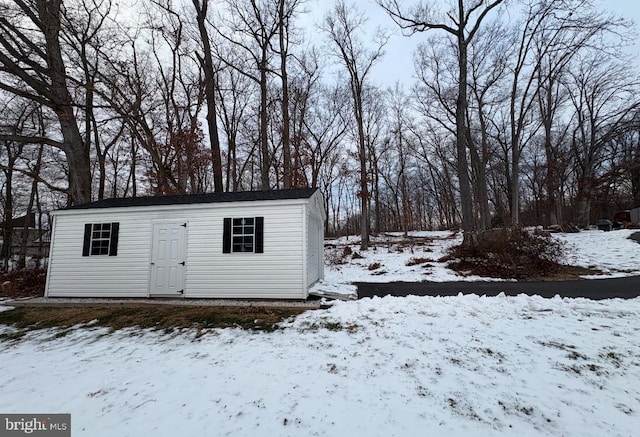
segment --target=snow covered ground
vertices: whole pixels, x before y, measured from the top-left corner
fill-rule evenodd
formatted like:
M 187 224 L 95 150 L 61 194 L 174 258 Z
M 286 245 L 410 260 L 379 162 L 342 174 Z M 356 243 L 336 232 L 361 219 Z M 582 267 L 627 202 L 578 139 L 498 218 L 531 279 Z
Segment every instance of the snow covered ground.
M 360 258 L 343 257 L 344 246 L 349 246 L 352 252 L 359 254 L 359 237 L 346 237 L 329 241 L 326 256 L 328 264 L 325 270 L 325 280 L 314 287 L 315 292 L 350 293 L 355 294 L 356 287 L 350 284 L 354 282 L 383 282 L 404 281 L 409 282 L 432 281 L 436 282 L 453 281 L 498 281 L 502 279 L 473 276 L 461 276 L 456 272 L 446 267 L 446 263 L 436 261 L 443 256 L 448 248 L 462 243 L 462 233 L 442 232 L 410 232 L 411 240 L 402 242 L 402 233 L 392 233 L 372 239 L 372 248 Z M 603 274 L 595 276 L 584 276 L 591 279 L 640 275 L 640 244 L 628 238 L 639 230 L 621 230 L 613 232 L 591 230 L 578 233 L 552 235 L 566 245 L 566 264 L 602 270 Z M 428 261 L 412 265 L 411 260 L 423 259 Z M 427 245 L 419 244 L 421 236 L 427 240 Z M 340 263 L 349 260 L 344 264 Z
M 170 335 L 132 329 L 109 334 L 104 330 L 81 326 L 62 338 L 53 330 L 33 332 L 20 341 L 0 343 L 0 413 L 72 413 L 72 436 L 341 436 L 351 435 L 374 436 L 638 436 L 640 419 L 640 299 L 627 300 L 545 299 L 521 295 L 517 297 L 388 297 L 338 303 L 328 310 L 309 311 L 285 323 L 282 330 L 266 333 L 223 328 L 199 337 L 189 331 Z M 598 267 L 613 275 L 640 273 L 640 244 L 627 240 L 630 231 L 592 232 L 562 236 L 571 246 L 572 263 Z M 349 280 L 359 280 L 371 274 L 366 266 L 379 261 L 392 274 L 410 280 L 425 273 L 403 265 L 417 253 L 403 252 L 399 261 L 380 248 L 366 254 L 361 267 L 343 266 L 327 268 L 327 285 L 338 289 Z M 425 255 L 436 260 L 438 251 L 454 240 L 436 240 Z M 430 275 L 442 279 L 454 274 L 434 262 Z

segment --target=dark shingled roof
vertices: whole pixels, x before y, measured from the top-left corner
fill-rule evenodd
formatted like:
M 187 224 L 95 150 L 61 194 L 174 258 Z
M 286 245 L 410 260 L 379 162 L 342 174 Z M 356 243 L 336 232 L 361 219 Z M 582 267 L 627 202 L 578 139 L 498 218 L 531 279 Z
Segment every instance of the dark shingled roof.
M 311 197 L 317 190 L 317 188 L 302 189 L 276 190 L 214 193 L 139 197 L 123 198 L 111 198 L 84 204 L 75 205 L 65 209 L 82 209 L 105 208 L 162 205 L 189 204 L 212 203 L 247 201 L 278 200 L 303 199 Z

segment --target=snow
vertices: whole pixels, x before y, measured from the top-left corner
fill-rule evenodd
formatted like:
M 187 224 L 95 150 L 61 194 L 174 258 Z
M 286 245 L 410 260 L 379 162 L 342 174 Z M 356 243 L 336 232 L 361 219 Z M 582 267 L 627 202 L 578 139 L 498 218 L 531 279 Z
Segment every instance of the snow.
M 471 275 L 462 277 L 454 271 L 447 268 L 444 262 L 437 261 L 445 255 L 447 249 L 462 242 L 462 233 L 447 232 L 414 232 L 410 234 L 411 239 L 400 245 L 397 240 L 402 240 L 402 233 L 390 233 L 380 237 L 372 238 L 371 249 L 364 254 L 359 251 L 359 238 L 351 237 L 345 237 L 326 242 L 337 247 L 327 249 L 327 258 L 330 264 L 329 268 L 325 269 L 325 282 L 331 284 L 347 284 L 353 282 L 387 282 L 402 281 L 409 282 L 432 281 L 440 282 L 465 280 L 472 281 L 500 280 L 493 278 L 485 278 Z M 353 252 L 363 256 L 362 260 L 361 258 L 342 257 L 345 245 L 350 247 Z M 426 245 L 417 244 L 420 237 L 430 240 Z M 423 259 L 427 261 L 413 265 L 406 265 L 416 259 Z M 369 269 L 376 264 L 380 264 L 379 268 Z M 345 260 L 349 261 L 345 264 L 339 264 Z
M 640 417 L 640 298 L 628 300 L 544 299 L 537 296 L 498 297 L 460 296 L 452 297 L 387 297 L 335 303 L 330 309 L 310 311 L 284 323 L 281 330 L 269 333 L 227 329 L 216 329 L 200 336 L 189 330 L 171 334 L 132 329 L 110 333 L 105 329 L 77 327 L 63 337 L 55 330 L 33 331 L 20 341 L 0 342 L 0 413 L 61 412 L 72 413 L 72 436 L 197 436 L 201 435 L 304 436 L 336 436 L 345 435 L 390 436 L 432 435 L 455 436 L 637 436 Z M 576 264 L 597 266 L 611 275 L 639 273 L 640 243 L 627 244 L 628 230 L 606 233 L 596 231 L 560 236 L 572 245 L 571 256 Z M 392 277 L 417 278 L 423 271 L 404 266 L 405 260 L 420 252 L 398 254 L 406 259 L 397 260 L 380 248 L 358 267 L 342 265 L 339 272 L 328 265 L 326 288 L 341 291 L 341 284 L 369 276 L 368 263 L 382 262 Z M 434 258 L 453 240 L 436 239 L 427 255 Z M 455 275 L 439 266 L 430 269 L 440 279 Z M 12 328 L 0 327 L 0 332 L 10 332 Z
M 462 276 L 447 267 L 445 262 L 439 262 L 449 247 L 462 243 L 462 233 L 443 232 L 417 232 L 409 234 L 416 243 L 420 237 L 430 240 L 426 246 L 415 244 L 399 244 L 398 240 L 402 240 L 402 233 L 391 233 L 381 237 L 373 238 L 372 249 L 367 252 L 362 259 L 342 256 L 345 246 L 349 246 L 352 251 L 359 254 L 359 238 L 345 237 L 328 242 L 327 257 L 330 264 L 325 270 L 325 280 L 314 287 L 314 291 L 336 293 L 341 289 L 348 293 L 355 293 L 355 287 L 349 285 L 355 282 L 390 282 L 399 281 L 412 282 L 431 281 L 435 282 L 454 281 L 500 281 L 501 279 L 468 275 Z M 585 275 L 584 279 L 609 278 L 636 275 L 640 275 L 640 244 L 627 238 L 639 230 L 622 230 L 611 232 L 588 230 L 578 233 L 552 235 L 566 245 L 566 264 L 589 268 L 597 268 L 603 272 L 598 275 Z M 429 261 L 407 267 L 410 260 L 423 258 Z M 380 264 L 379 268 L 369 269 L 373 264 Z M 346 264 L 339 263 L 348 260 Z
M 570 234 L 558 234 L 558 237 L 566 243 L 569 254 L 567 262 L 572 265 L 597 268 L 604 272 L 604 275 L 594 276 L 587 276 L 587 278 L 618 277 L 640 274 L 640 244 L 628 238 L 633 234 L 640 232 L 639 230 L 621 230 L 610 232 L 605 232 L 593 230 Z

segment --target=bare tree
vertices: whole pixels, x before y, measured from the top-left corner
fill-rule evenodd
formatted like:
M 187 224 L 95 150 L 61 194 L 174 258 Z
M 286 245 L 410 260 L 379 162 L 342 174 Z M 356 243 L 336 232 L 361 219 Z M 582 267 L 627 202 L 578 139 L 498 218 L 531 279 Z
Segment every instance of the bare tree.
M 511 185 L 511 216 L 513 225 L 519 223 L 520 170 L 519 166 L 521 153 L 542 126 L 545 130 L 545 134 L 549 139 L 551 125 L 549 123 L 553 116 L 548 105 L 538 108 L 545 111 L 544 121 L 533 115 L 539 100 L 539 93 L 545 90 L 553 89 L 554 83 L 560 79 L 568 64 L 583 50 L 593 50 L 605 53 L 607 49 L 603 43 L 605 35 L 613 36 L 624 28 L 624 21 L 610 16 L 596 10 L 592 0 L 531 0 L 526 3 L 523 21 L 518 26 L 518 31 L 514 46 L 516 50 L 511 59 L 509 69 L 511 73 L 510 111 Z
M 250 79 L 233 68 L 227 68 L 220 71 L 217 77 L 217 91 L 219 96 L 221 127 L 226 139 L 227 148 L 225 174 L 226 184 L 226 191 L 239 191 L 243 165 L 239 153 L 239 136 L 251 102 L 251 89 Z
M 322 72 L 318 52 L 311 50 L 298 57 L 298 69 L 291 83 L 292 163 L 293 182 L 295 186 L 319 187 L 323 185 L 323 171 L 327 181 L 336 174 L 331 167 L 337 164 L 334 159 L 336 150 L 344 138 L 348 128 L 345 112 L 349 111 L 350 93 L 346 85 L 339 83 L 328 85 L 320 82 Z M 330 189 L 327 185 L 322 189 Z
M 627 63 L 609 59 L 600 52 L 595 52 L 586 57 L 581 57 L 570 73 L 569 95 L 575 112 L 571 141 L 576 169 L 577 186 L 576 203 L 577 212 L 576 216 L 577 224 L 581 226 L 587 226 L 591 218 L 591 203 L 594 192 L 598 185 L 607 151 L 608 144 L 624 133 L 633 125 L 631 122 L 640 108 L 640 100 L 635 83 L 631 79 Z
M 458 0 L 454 10 L 443 16 L 437 13 L 436 8 L 432 3 L 420 3 L 408 9 L 403 9 L 396 0 L 377 0 L 390 16 L 401 28 L 409 31 L 413 34 L 433 30 L 443 30 L 455 40 L 458 62 L 458 87 L 456 103 L 456 135 L 457 169 L 460 188 L 460 197 L 462 212 L 462 228 L 466 231 L 473 230 L 475 226 L 472 196 L 467 155 L 467 131 L 466 120 L 468 84 L 468 48 L 489 12 L 499 6 L 504 0 L 487 1 L 483 0 Z
M 191 0 L 196 12 L 196 20 L 202 48 L 202 53 L 198 53 L 197 57 L 201 66 L 204 76 L 204 85 L 205 99 L 207 107 L 207 116 L 208 132 L 211 145 L 213 172 L 214 192 L 221 192 L 224 190 L 223 181 L 223 173 L 220 143 L 218 132 L 216 102 L 216 69 L 213 62 L 211 42 L 207 25 L 207 21 L 209 6 L 209 0 Z
M 410 153 L 411 149 L 410 145 L 414 140 L 411 136 L 415 130 L 410 112 L 411 103 L 400 84 L 396 83 L 394 87 L 387 90 L 388 111 L 387 120 L 388 125 L 387 140 L 389 147 L 385 147 L 382 152 L 385 161 L 390 168 L 390 173 L 387 177 L 387 186 L 392 193 L 398 216 L 399 227 L 406 237 L 412 224 L 411 198 L 409 192 Z
M 302 0 L 278 0 L 277 10 L 278 28 L 278 35 L 280 63 L 280 75 L 282 87 L 281 93 L 282 129 L 281 138 L 283 154 L 283 182 L 284 188 L 291 188 L 295 183 L 295 176 L 292 169 L 293 165 L 291 153 L 291 136 L 290 113 L 289 106 L 290 100 L 289 85 L 288 62 L 290 55 L 289 47 L 291 40 L 292 26 L 291 22 L 296 9 L 302 2 Z
M 260 185 L 263 190 L 271 188 L 270 177 L 270 169 L 272 162 L 272 155 L 269 148 L 268 127 L 268 78 L 271 73 L 270 60 L 272 52 L 271 47 L 278 33 L 280 23 L 277 16 L 276 0 L 227 0 L 230 16 L 227 22 L 230 33 L 218 28 L 219 36 L 228 41 L 241 50 L 251 66 L 247 65 L 247 60 L 237 59 L 231 59 L 227 56 L 220 54 L 221 60 L 229 67 L 234 69 L 253 80 L 259 87 L 260 98 L 259 111 Z
M 11 249 L 14 240 L 13 236 L 14 232 L 13 218 L 14 214 L 14 175 L 17 161 L 20 159 L 24 149 L 24 143 L 4 140 L 2 146 L 2 170 L 5 179 L 4 184 L 4 201 L 3 207 L 4 225 L 2 229 L 2 250 L 1 255 L 3 262 L 2 268 L 5 270 L 9 268 L 9 263 L 11 256 Z M 33 109 L 30 105 L 20 105 L 20 107 L 16 107 L 18 113 L 15 115 L 15 119 L 11 125 L 2 126 L 1 132 L 7 136 L 23 134 L 25 125 Z M 15 112 L 5 106 L 5 117 L 10 112 Z
M 148 162 L 147 178 L 153 192 L 160 194 L 201 192 L 209 189 L 211 160 L 204 157 L 204 135 L 200 127 L 199 118 L 204 106 L 205 94 L 197 60 L 185 55 L 193 52 L 192 41 L 185 34 L 184 24 L 179 14 L 165 9 L 165 4 L 155 3 L 164 13 L 158 16 L 158 9 L 147 9 L 147 27 L 137 31 L 146 38 L 145 44 L 141 43 L 139 35 L 125 36 L 128 42 L 122 44 L 125 49 L 104 59 L 105 66 L 101 71 L 101 81 L 105 84 L 98 91 L 115 118 L 122 118 L 126 123 L 128 132 L 133 140 L 132 149 L 139 147 L 145 151 Z
M 369 195 L 367 176 L 367 141 L 365 136 L 364 115 L 365 111 L 363 97 L 367 77 L 372 68 L 383 55 L 383 49 L 389 38 L 379 31 L 374 38 L 372 49 L 368 49 L 363 41 L 357 38 L 357 32 L 362 31 L 366 18 L 353 6 L 347 7 L 344 1 L 338 1 L 331 12 L 325 16 L 323 26 L 329 37 L 334 47 L 335 54 L 346 69 L 349 75 L 349 83 L 353 104 L 354 115 L 357 133 L 356 137 L 358 144 L 358 158 L 360 166 L 360 176 L 359 195 L 361 204 L 360 217 L 361 250 L 367 250 L 369 242 L 369 228 L 370 224 L 368 207 Z
M 48 137 L 45 142 L 48 146 L 58 148 L 64 152 L 69 166 L 68 183 L 69 204 L 75 204 L 91 201 L 91 180 L 89 150 L 82 137 L 74 111 L 75 104 L 70 89 L 70 79 L 66 72 L 65 59 L 61 42 L 62 20 L 62 0 L 16 0 L 10 4 L 4 1 L 0 6 L 0 73 L 2 77 L 0 88 L 11 93 L 49 108 L 57 116 L 62 142 Z M 21 141 L 25 139 L 18 137 L 5 138 L 7 140 Z
M 112 52 L 115 41 L 115 33 L 110 21 L 112 12 L 112 4 L 110 0 L 89 0 L 82 2 L 68 2 L 66 6 L 62 11 L 65 19 L 61 37 L 69 49 L 67 54 L 68 58 L 67 71 L 74 71 L 77 76 L 81 78 L 81 86 L 76 91 L 78 103 L 77 119 L 84 122 L 83 136 L 85 147 L 89 149 L 92 157 L 95 149 L 95 157 L 97 161 L 98 175 L 93 179 L 98 181 L 97 198 L 102 199 L 105 194 L 107 173 L 106 160 L 110 149 L 120 140 L 124 127 L 124 123 L 114 123 L 113 127 L 108 123 L 100 123 L 100 103 L 96 93 L 99 83 L 99 71 L 101 67 L 101 53 L 106 54 Z
M 496 115 L 496 109 L 504 104 L 506 100 L 501 86 L 504 82 L 507 62 L 509 38 L 504 37 L 506 29 L 499 19 L 489 23 L 477 33 L 476 38 L 470 46 L 469 77 L 470 100 L 467 114 L 469 131 L 468 136 L 471 147 L 469 147 L 471 162 L 474 195 L 477 208 L 478 227 L 483 230 L 491 227 L 491 217 L 489 204 L 488 181 L 487 174 L 490 160 L 495 153 L 495 143 L 492 138 L 492 120 Z

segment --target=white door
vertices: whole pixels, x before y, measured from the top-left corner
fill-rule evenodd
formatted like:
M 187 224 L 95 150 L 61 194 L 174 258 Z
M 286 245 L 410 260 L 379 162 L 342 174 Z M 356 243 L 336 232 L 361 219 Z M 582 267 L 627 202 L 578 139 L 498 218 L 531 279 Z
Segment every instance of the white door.
M 153 225 L 153 235 L 151 264 L 150 287 L 150 295 L 166 297 L 171 296 L 178 297 L 183 295 L 184 291 L 185 266 L 186 244 L 186 223 L 157 223 Z

